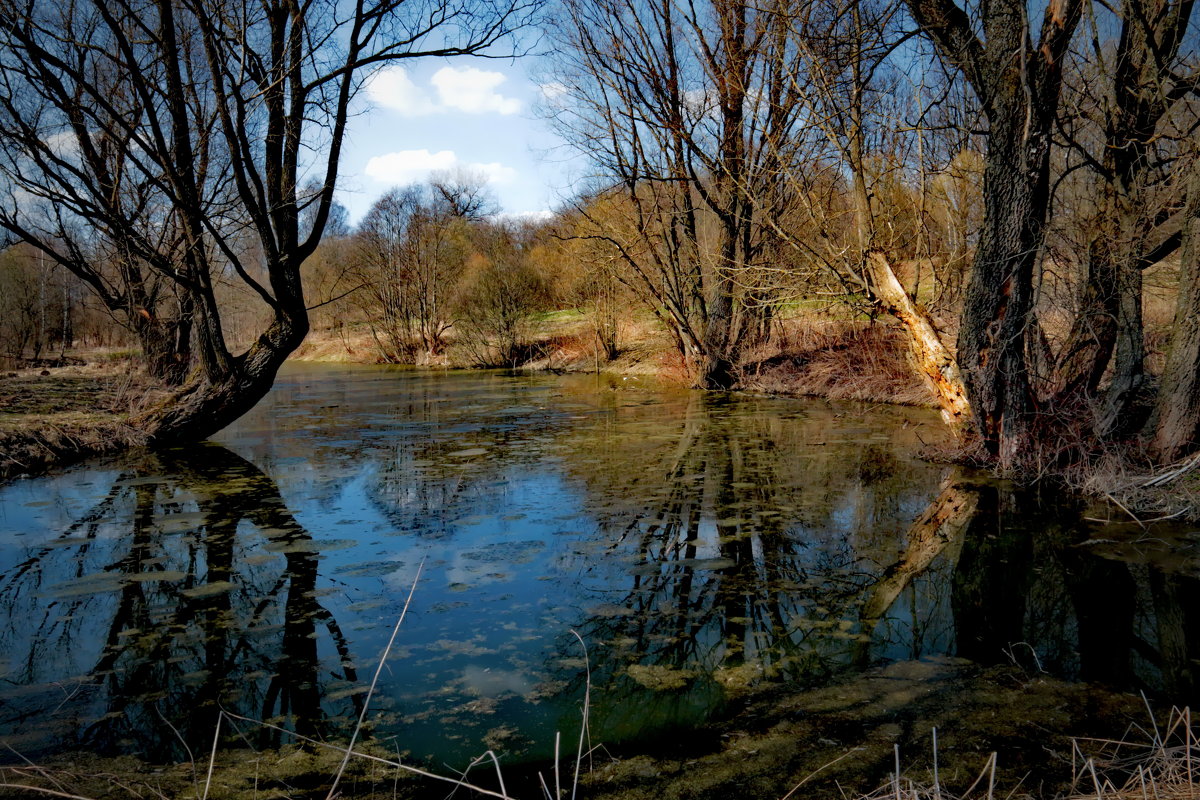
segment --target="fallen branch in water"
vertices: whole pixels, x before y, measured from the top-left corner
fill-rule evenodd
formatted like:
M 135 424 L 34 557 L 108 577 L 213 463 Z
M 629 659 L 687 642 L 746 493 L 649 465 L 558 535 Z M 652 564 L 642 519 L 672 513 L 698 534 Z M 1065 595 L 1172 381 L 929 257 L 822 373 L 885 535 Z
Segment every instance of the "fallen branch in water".
M 1200 466 L 1200 452 L 1190 458 L 1171 466 L 1164 472 L 1147 480 L 1140 485 L 1144 488 L 1148 488 L 1165 485 L 1175 480 Z

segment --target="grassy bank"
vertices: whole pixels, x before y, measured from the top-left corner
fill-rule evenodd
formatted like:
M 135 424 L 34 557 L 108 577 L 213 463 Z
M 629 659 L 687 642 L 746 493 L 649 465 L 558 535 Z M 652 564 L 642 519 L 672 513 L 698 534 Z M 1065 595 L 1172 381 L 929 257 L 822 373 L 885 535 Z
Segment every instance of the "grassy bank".
M 87 363 L 51 368 L 33 368 L 0 372 L 0 481 L 19 474 L 37 474 L 51 467 L 95 455 L 120 451 L 143 444 L 143 436 L 128 423 L 130 416 L 163 395 L 162 388 L 145 376 L 129 356 L 115 356 L 102 352 L 91 352 L 78 359 Z
M 743 354 L 737 390 L 784 396 L 814 396 L 832 399 L 931 407 L 935 399 L 907 363 L 906 344 L 901 334 L 885 321 L 809 314 L 778 320 L 768 341 Z M 498 365 L 538 371 L 605 372 L 620 375 L 652 376 L 668 384 L 686 385 L 688 377 L 671 337 L 654 318 L 635 314 L 623 322 L 617 356 L 611 360 L 602 352 L 586 315 L 572 311 L 557 311 L 539 316 L 537 334 L 527 347 L 529 358 L 516 365 Z M 319 362 L 382 363 L 381 349 L 366 324 L 312 331 L 292 360 Z M 422 354 L 412 360 L 419 366 L 466 368 L 481 366 L 474 357 L 476 349 L 460 347 L 451 338 L 449 346 L 436 356 Z

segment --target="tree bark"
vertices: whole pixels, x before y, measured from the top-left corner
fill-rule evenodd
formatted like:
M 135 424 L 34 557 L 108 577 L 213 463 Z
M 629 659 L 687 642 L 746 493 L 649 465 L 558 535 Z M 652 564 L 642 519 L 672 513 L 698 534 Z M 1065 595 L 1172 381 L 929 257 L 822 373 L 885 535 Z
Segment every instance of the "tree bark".
M 887 258 L 880 251 L 868 251 L 867 264 L 874 293 L 880 306 L 902 324 L 908 334 L 910 360 L 914 368 L 925 380 L 937 398 L 944 421 L 960 440 L 969 437 L 972 431 L 970 406 L 956 359 L 943 342 L 927 313 L 916 305 L 900 283 Z
M 1029 440 L 1033 404 L 1027 371 L 1026 342 L 1032 309 L 1034 267 L 1040 259 L 1048 204 L 1051 137 L 1060 98 L 1062 61 L 1081 16 L 1082 0 L 1051 0 L 1045 10 L 1037 46 L 1032 42 L 1026 4 L 1021 0 L 1000 0 L 985 5 L 982 21 L 983 40 L 976 36 L 967 13 L 950 0 L 906 0 L 920 27 L 935 41 L 942 56 L 962 71 L 980 100 L 989 125 L 984 183 L 985 221 L 966 291 L 957 346 L 957 356 L 977 429 L 988 452 L 996 457 L 1002 470 L 1019 466 Z
M 1163 461 L 1173 461 L 1195 449 L 1200 435 L 1200 160 L 1192 164 L 1188 190 L 1188 202 L 1184 226 L 1177 300 L 1172 337 L 1152 417 L 1152 450 Z
M 204 440 L 213 435 L 246 413 L 265 396 L 273 384 L 278 370 L 289 354 L 300 345 L 308 331 L 308 319 L 301 304 L 301 313 L 292 316 L 280 315 L 245 354 L 233 358 L 230 368 L 214 382 L 202 377 L 174 395 L 162 406 L 152 409 L 133 421 L 138 428 L 145 431 L 150 446 L 169 446 Z

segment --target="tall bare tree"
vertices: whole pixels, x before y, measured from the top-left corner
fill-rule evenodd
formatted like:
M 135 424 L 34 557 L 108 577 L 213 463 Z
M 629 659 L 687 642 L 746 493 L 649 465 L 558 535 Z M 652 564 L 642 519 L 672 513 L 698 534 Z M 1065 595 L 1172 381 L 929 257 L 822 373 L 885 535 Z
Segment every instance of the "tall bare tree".
M 64 230 L 92 229 L 117 252 L 175 282 L 193 308 L 200 369 L 170 401 L 140 419 L 151 443 L 168 444 L 205 438 L 241 415 L 268 391 L 279 367 L 309 330 L 300 265 L 316 250 L 329 218 L 351 101 L 365 73 L 389 61 L 428 56 L 489 55 L 526 20 L 536 4 L 522 0 L 436 0 L 416 4 L 394 0 L 360 2 L 273 0 L 86 0 L 61 6 L 26 0 L 0 8 L 0 139 L 7 194 L 0 225 L 31 242 L 96 288 L 102 281 L 84 251 L 55 241 Z M 269 310 L 269 321 L 246 351 L 235 354 L 227 341 L 214 283 L 226 278 L 243 282 Z M 309 196 L 301 190 L 310 175 L 320 188 Z
M 790 205 L 779 161 L 804 141 L 800 112 L 787 77 L 795 72 L 788 62 L 798 57 L 781 3 L 754 4 L 739 0 L 708 0 L 699 4 L 666 0 L 566 0 L 561 25 L 555 30 L 561 54 L 555 78 L 565 89 L 553 111 L 560 131 L 593 162 L 597 172 L 592 208 L 605 207 L 604 215 L 579 209 L 595 223 L 591 236 L 610 242 L 627 267 L 630 283 L 672 331 L 698 385 L 713 388 L 731 387 L 740 348 L 764 304 L 753 277 L 770 247 L 779 219 Z

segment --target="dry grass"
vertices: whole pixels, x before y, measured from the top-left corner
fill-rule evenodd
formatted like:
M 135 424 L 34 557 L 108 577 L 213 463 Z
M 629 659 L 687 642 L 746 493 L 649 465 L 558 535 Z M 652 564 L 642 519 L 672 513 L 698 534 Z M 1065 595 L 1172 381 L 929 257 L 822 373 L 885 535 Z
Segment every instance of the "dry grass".
M 908 363 L 906 343 L 902 335 L 887 323 L 810 317 L 800 317 L 784 321 L 782 332 L 768 345 L 746 354 L 741 388 L 773 394 L 819 396 L 837 399 L 932 407 L 934 401 L 930 391 Z
M 1150 731 L 1136 730 L 1123 740 L 1115 741 L 1084 740 L 1076 743 L 1074 768 L 1075 777 L 1070 800 L 1192 800 L 1200 796 L 1200 745 L 1189 708 L 1173 708 L 1163 728 L 1152 723 Z M 1094 756 L 1084 755 L 1083 744 L 1099 746 L 1099 753 Z
M 948 792 L 941 784 L 937 763 L 937 730 L 933 729 L 933 753 L 934 765 L 930 783 L 913 778 L 903 773 L 901 766 L 899 746 L 895 748 L 895 769 L 889 782 L 871 793 L 860 797 L 855 800 L 996 800 L 996 777 L 997 753 L 990 754 L 978 776 L 968 789 L 960 794 Z M 1016 798 L 1030 798 L 1029 794 L 1018 794 L 1015 790 L 1004 795 L 1004 800 L 1012 800 Z M 803 786 L 802 782 L 780 800 L 790 800 L 793 794 Z
M 137 369 L 126 359 L 98 358 L 85 365 L 44 370 L 32 369 L 0 373 L 0 480 L 24 473 L 38 473 L 48 468 L 90 456 L 113 452 L 141 445 L 144 441 L 142 434 L 127 423 L 129 417 L 161 398 L 165 392 L 162 386 Z
M 1097 455 L 1073 470 L 1064 473 L 1068 484 L 1084 495 L 1105 500 L 1113 507 L 1119 519 L 1134 522 L 1144 527 L 1152 523 L 1173 520 L 1200 521 L 1200 454 L 1194 454 L 1183 460 L 1166 466 L 1156 466 L 1147 460 L 1142 452 L 1132 443 Z

